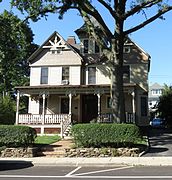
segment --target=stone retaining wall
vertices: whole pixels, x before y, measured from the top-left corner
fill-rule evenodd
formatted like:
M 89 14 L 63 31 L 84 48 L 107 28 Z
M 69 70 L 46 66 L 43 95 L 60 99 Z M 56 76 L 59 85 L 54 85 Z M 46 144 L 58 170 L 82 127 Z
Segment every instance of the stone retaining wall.
M 6 148 L 0 152 L 0 157 L 22 157 L 26 158 L 35 157 L 37 153 L 37 148 L 33 148 L 27 147 L 29 148 Z
M 123 156 L 138 157 L 140 153 L 140 149 L 138 148 L 77 148 L 75 149 L 65 149 L 65 157 L 108 157 Z

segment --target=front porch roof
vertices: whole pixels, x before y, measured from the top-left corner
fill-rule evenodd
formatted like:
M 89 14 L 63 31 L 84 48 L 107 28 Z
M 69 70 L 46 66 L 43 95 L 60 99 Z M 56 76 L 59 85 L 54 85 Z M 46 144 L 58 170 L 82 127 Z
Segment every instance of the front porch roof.
M 64 92 L 71 92 L 83 94 L 95 93 L 109 93 L 110 91 L 110 85 L 108 84 L 101 84 L 99 85 L 48 85 L 30 86 L 19 86 L 15 87 L 16 90 L 21 92 L 31 94 L 39 94 L 41 90 L 42 91 L 48 92 L 52 94 L 64 94 Z M 137 84 L 133 83 L 124 83 L 124 92 L 127 92 L 136 88 L 137 86 Z

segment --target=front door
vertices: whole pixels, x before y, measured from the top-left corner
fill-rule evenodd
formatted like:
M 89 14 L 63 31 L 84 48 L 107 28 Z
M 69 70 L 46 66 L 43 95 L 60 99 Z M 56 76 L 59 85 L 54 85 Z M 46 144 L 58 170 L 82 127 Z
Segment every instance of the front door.
M 89 94 L 91 95 L 83 95 L 82 100 L 82 122 L 87 123 L 89 123 L 92 119 L 97 118 L 98 114 L 98 100 L 97 95 Z

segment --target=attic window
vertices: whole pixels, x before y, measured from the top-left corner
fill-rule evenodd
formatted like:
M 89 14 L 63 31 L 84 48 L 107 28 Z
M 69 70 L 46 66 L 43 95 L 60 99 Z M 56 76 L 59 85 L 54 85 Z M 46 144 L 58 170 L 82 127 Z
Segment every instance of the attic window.
M 131 49 L 130 50 L 130 46 L 125 46 L 124 49 L 124 53 L 130 53 Z
M 60 49 L 52 49 L 50 50 L 51 54 L 62 54 L 62 50 Z

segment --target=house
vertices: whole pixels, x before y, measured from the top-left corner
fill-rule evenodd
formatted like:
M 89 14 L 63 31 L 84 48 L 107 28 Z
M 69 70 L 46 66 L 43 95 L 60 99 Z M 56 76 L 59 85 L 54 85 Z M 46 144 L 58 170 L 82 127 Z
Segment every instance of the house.
M 39 49 L 32 54 L 28 60 L 30 65 L 30 85 L 26 86 L 16 87 L 17 93 L 17 101 L 16 124 L 21 124 L 28 125 L 35 128 L 39 134 L 47 134 L 58 133 L 63 136 L 67 128 L 72 122 L 83 123 L 88 123 L 96 118 L 100 122 L 106 122 L 111 121 L 111 110 L 109 105 L 110 97 L 110 73 L 109 68 L 101 57 L 101 50 L 94 39 L 90 38 L 85 31 L 84 26 L 75 31 L 80 40 L 80 45 L 76 44 L 75 37 L 69 37 L 66 42 L 61 35 L 55 32 L 41 45 Z M 128 123 L 135 123 L 140 126 L 147 125 L 148 123 L 148 76 L 150 60 L 150 56 L 136 44 L 129 39 L 124 46 L 124 87 L 125 95 L 126 117 Z M 21 114 L 19 110 L 20 96 L 27 96 L 29 99 L 27 114 Z
M 153 109 L 157 104 L 159 102 L 159 98 L 162 94 L 163 90 L 164 87 L 161 85 L 157 83 L 155 83 L 149 86 L 148 100 L 149 110 Z

